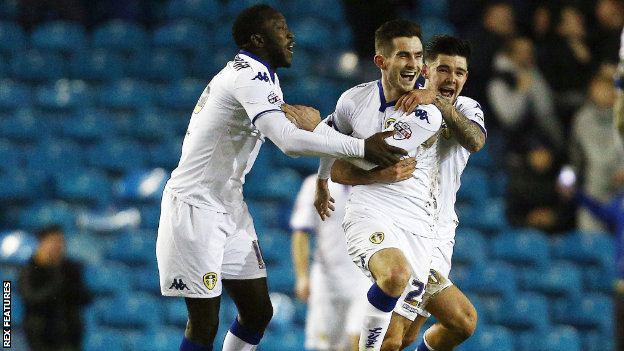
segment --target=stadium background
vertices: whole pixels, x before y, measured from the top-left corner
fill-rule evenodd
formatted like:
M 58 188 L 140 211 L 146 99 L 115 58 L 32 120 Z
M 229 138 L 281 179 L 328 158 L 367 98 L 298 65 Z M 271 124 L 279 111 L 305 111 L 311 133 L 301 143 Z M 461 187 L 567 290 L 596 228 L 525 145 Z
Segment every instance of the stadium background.
M 85 311 L 85 350 L 177 350 L 187 317 L 183 299 L 160 297 L 154 251 L 161 190 L 179 158 L 181 143 L 194 104 L 211 77 L 237 52 L 230 34 L 232 20 L 239 11 L 257 1 L 176 0 L 152 2 L 149 20 L 142 17 L 80 23 L 52 18 L 28 27 L 21 24 L 24 8 L 18 0 L 0 0 L 0 270 L 3 280 L 17 281 L 20 266 L 29 258 L 36 244 L 32 233 L 45 224 L 61 223 L 67 231 L 69 255 L 85 263 L 85 280 L 97 299 Z M 611 284 L 614 274 L 612 239 L 605 233 L 569 232 L 551 236 L 535 229 L 511 228 L 505 218 L 505 192 L 508 176 L 499 161 L 503 156 L 496 144 L 488 141 L 484 149 L 470 158 L 458 197 L 458 210 L 462 223 L 458 229 L 452 279 L 469 297 L 479 312 L 479 325 L 474 336 L 457 350 L 613 350 Z M 258 350 L 266 351 L 303 350 L 305 304 L 295 299 L 288 224 L 291 206 L 304 176 L 315 171 L 318 160 L 308 158 L 290 159 L 267 141 L 245 185 L 245 194 L 264 252 L 276 314 Z M 353 31 L 345 21 L 341 1 L 265 1 L 284 13 L 297 42 L 292 68 L 278 70 L 287 102 L 316 106 L 323 116 L 331 112 L 341 92 L 361 81 L 353 51 Z M 425 42 L 434 33 L 460 34 L 446 17 L 449 0 L 420 0 L 402 14 L 422 24 Z M 19 296 L 13 295 L 13 349 L 27 350 L 19 325 L 23 317 Z M 220 332 L 214 344 L 217 350 L 236 312 L 232 301 L 223 297 Z

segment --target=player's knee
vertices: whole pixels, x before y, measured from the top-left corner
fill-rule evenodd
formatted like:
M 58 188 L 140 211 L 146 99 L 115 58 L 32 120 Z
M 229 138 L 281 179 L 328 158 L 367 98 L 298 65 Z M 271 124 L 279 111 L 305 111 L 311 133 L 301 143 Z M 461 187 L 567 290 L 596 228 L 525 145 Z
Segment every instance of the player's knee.
M 268 325 L 273 315 L 273 309 L 272 304 L 270 302 L 259 305 L 252 311 L 240 311 L 239 309 L 239 314 L 244 325 L 253 330 L 260 332 L 264 330 Z
M 411 270 L 407 267 L 400 266 L 396 265 L 398 266 L 391 267 L 382 275 L 377 279 L 377 284 L 385 291 L 390 294 L 395 296 L 401 294 L 409 281 L 411 274 Z
M 476 328 L 478 318 L 476 309 L 470 304 L 470 308 L 464 309 L 460 315 L 455 319 L 456 323 L 454 324 L 453 329 L 456 335 L 464 340 L 470 338 L 473 334 Z

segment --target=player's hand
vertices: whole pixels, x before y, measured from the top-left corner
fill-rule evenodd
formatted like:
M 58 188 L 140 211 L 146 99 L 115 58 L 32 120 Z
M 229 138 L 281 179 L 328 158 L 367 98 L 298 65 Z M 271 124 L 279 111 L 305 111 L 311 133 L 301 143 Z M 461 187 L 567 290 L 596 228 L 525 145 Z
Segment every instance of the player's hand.
M 285 103 L 280 107 L 285 113 L 287 118 L 297 126 L 298 128 L 309 131 L 313 131 L 320 122 L 321 120 L 319 111 L 311 107 L 300 105 L 289 105 Z
M 416 167 L 417 163 L 414 157 L 410 157 L 402 160 L 396 164 L 386 168 L 380 169 L 375 171 L 375 178 L 377 183 L 393 183 L 398 182 L 409 179 L 412 175 Z
M 407 114 L 411 114 L 416 108 L 420 104 L 433 104 L 435 101 L 437 93 L 433 90 L 427 89 L 414 89 L 400 97 L 395 106 L 395 111 L 401 108 Z
M 324 222 L 325 217 L 331 217 L 331 211 L 336 210 L 333 204 L 335 201 L 331 196 L 328 187 L 328 179 L 323 179 L 317 178 L 316 188 L 314 200 L 314 205 L 319 215 Z
M 310 294 L 309 284 L 309 280 L 308 277 L 304 277 L 306 278 L 300 278 L 296 280 L 295 287 L 295 292 L 296 296 L 304 302 L 307 302 Z
M 392 131 L 389 131 L 377 133 L 371 136 L 365 140 L 365 152 L 364 159 L 384 168 L 391 166 L 399 162 L 401 156 L 407 156 L 408 152 L 403 149 L 388 144 L 383 140 L 396 134 L 396 130 Z

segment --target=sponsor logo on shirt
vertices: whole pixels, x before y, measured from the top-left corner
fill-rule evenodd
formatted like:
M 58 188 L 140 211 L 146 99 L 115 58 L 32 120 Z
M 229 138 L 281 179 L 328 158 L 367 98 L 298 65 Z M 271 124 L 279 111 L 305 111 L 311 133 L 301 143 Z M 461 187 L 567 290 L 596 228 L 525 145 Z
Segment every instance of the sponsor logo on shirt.
M 276 92 L 271 92 L 268 96 L 268 102 L 272 104 L 279 104 L 281 101 L 280 97 L 276 94 L 274 93 Z
M 213 272 L 211 272 L 204 275 L 203 278 L 204 285 L 210 290 L 211 290 L 216 286 L 217 280 L 217 274 Z
M 407 123 L 403 122 L 398 122 L 394 123 L 394 129 L 398 132 L 392 137 L 396 140 L 410 139 L 412 135 L 412 133 L 411 129 Z
M 384 233 L 382 232 L 376 232 L 370 236 L 369 240 L 374 244 L 380 244 L 384 239 Z

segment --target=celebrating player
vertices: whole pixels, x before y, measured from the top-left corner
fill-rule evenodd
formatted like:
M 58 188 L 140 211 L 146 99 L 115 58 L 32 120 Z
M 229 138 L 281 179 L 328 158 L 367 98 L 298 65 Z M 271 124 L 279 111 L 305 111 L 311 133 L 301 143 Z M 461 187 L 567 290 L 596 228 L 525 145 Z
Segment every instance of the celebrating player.
M 179 165 L 172 173 L 163 193 L 156 249 L 162 294 L 166 296 L 184 296 L 188 312 L 188 322 L 180 351 L 211 350 L 219 323 L 218 318 L 222 287 L 226 289 L 238 308 L 238 314 L 225 337 L 223 351 L 255 350 L 272 316 L 272 307 L 268 292 L 265 267 L 252 220 L 242 197 L 244 178 L 251 168 L 265 137 L 271 139 L 282 151 L 291 156 L 301 155 L 364 158 L 369 161 L 389 166 L 399 161 L 399 156 L 407 153 L 403 150 L 386 144 L 384 139 L 394 133 L 380 133 L 364 141 L 337 133 L 321 122 L 318 111 L 305 107 L 285 106 L 276 70 L 281 67 L 290 67 L 293 54 L 294 37 L 281 13 L 267 5 L 261 4 L 243 10 L 237 17 L 232 28 L 233 39 L 241 50 L 207 86 L 193 111 L 183 144 Z M 301 126 L 314 132 L 298 129 L 285 115 L 285 111 Z
M 414 90 L 400 98 L 395 108 L 402 108 L 409 112 L 421 103 L 434 103 L 443 114 L 445 121 L 437 146 L 439 169 L 438 174 L 439 188 L 436 238 L 432 254 L 430 278 L 424 293 L 423 300 L 418 307 L 420 316 L 411 324 L 400 308 L 396 308 L 382 350 L 401 350 L 414 342 L 421 327 L 431 313 L 439 321 L 425 332 L 424 341 L 416 351 L 443 351 L 452 350 L 472 335 L 476 327 L 477 317 L 476 311 L 468 299 L 448 278 L 451 267 L 455 230 L 458 224 L 458 219 L 454 208 L 456 193 L 460 186 L 459 180 L 471 153 L 479 151 L 484 145 L 486 135 L 483 112 L 479 104 L 474 100 L 464 96 L 459 96 L 468 77 L 467 65 L 471 50 L 468 41 L 446 35 L 439 35 L 431 38 L 425 49 L 425 62 L 422 73 L 425 78 L 425 90 Z M 340 160 L 335 163 L 331 174 L 334 181 L 347 184 L 362 184 L 378 179 L 378 174 L 358 169 L 349 163 Z M 403 304 L 411 302 L 406 299 Z

